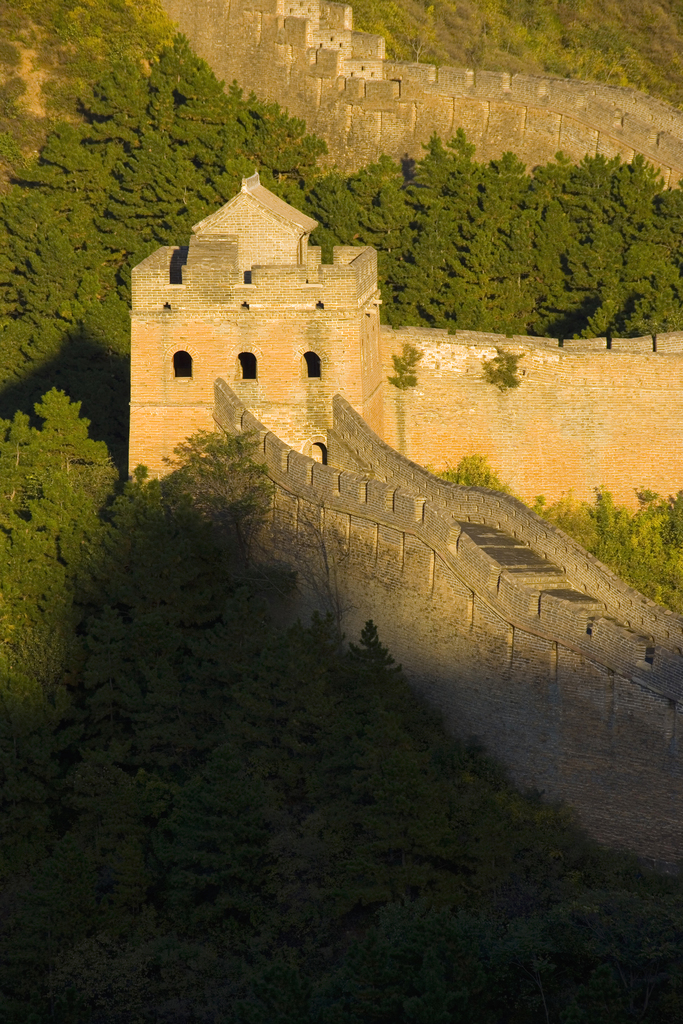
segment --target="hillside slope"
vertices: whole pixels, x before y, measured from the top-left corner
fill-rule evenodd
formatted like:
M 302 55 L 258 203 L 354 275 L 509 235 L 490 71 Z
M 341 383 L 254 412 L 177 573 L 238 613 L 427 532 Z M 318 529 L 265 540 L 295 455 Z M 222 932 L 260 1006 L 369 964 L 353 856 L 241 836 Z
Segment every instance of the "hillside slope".
M 0 6 L 0 186 L 21 165 L 22 159 L 37 153 L 55 122 L 61 119 L 79 120 L 82 101 L 97 80 L 107 72 L 113 59 L 127 59 L 139 62 L 150 60 L 172 36 L 173 29 L 157 0 L 92 0 L 5 0 Z
M 658 3 L 628 0 L 486 0 L 352 0 L 356 28 L 385 35 L 389 57 L 513 72 L 544 72 L 562 76 L 603 81 L 613 85 L 630 85 L 680 106 L 683 102 L 683 4 L 678 0 L 662 0 Z
M 355 27 L 385 35 L 389 57 L 513 72 L 546 73 L 634 86 L 679 106 L 683 105 L 683 3 L 679 0 L 641 3 L 607 0 L 479 0 L 353 0 Z M 25 156 L 37 153 L 54 121 L 64 117 L 78 118 L 80 101 L 114 57 L 149 62 L 174 32 L 159 0 L 49 0 L 6 0 L 0 7 L 0 188 Z

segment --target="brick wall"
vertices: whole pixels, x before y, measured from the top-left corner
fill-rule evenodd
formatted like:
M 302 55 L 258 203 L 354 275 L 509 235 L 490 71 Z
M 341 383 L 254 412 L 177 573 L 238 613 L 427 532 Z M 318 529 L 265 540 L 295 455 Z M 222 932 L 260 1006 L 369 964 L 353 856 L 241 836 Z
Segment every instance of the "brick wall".
M 525 501 L 542 494 L 550 501 L 570 492 L 579 498 L 592 498 L 597 487 L 607 487 L 617 500 L 633 508 L 637 505 L 636 489 L 651 489 L 668 497 L 683 488 L 683 334 L 665 334 L 657 338 L 613 339 L 609 351 L 605 338 L 566 341 L 561 349 L 556 339 L 510 338 L 465 331 L 451 335 L 439 330 L 382 327 L 381 336 L 385 379 L 392 371 L 391 354 L 399 353 L 406 341 L 424 353 L 417 369 L 418 385 L 404 391 L 385 384 L 383 438 L 415 462 L 437 468 L 454 467 L 463 455 L 481 452 Z M 483 379 L 483 362 L 496 356 L 498 348 L 519 355 L 520 386 L 503 393 Z
M 332 3 L 294 5 L 282 0 L 238 0 L 226 6 L 221 0 L 163 0 L 163 7 L 222 80 L 233 81 L 265 100 L 276 100 L 328 142 L 330 163 L 345 170 L 357 169 L 386 152 L 396 158 L 422 156 L 422 146 L 436 130 L 446 139 L 462 126 L 482 159 L 490 159 L 512 149 L 530 166 L 553 159 L 559 149 L 577 162 L 587 154 L 619 155 L 628 161 L 639 152 L 661 171 L 666 183 L 676 184 L 683 173 L 683 112 L 634 90 L 563 79 L 386 61 L 382 37 L 353 31 L 351 7 Z

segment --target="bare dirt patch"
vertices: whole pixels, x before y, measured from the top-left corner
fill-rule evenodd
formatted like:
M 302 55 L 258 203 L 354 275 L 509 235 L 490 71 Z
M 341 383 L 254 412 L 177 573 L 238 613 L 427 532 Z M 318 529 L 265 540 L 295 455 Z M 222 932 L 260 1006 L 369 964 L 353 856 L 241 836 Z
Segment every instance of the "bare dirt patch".
M 49 76 L 48 72 L 38 66 L 38 53 L 34 50 L 19 46 L 20 63 L 18 70 L 18 74 L 24 84 L 25 90 L 17 102 L 29 113 L 36 118 L 45 118 L 47 114 L 43 93 L 43 85 Z

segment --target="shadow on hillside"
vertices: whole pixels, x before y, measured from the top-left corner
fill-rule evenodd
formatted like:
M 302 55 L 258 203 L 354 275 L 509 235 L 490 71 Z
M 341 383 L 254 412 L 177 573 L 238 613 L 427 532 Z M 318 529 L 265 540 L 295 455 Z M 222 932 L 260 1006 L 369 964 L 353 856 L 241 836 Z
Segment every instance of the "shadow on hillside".
M 107 442 L 112 458 L 120 472 L 126 472 L 128 438 L 130 370 L 129 357 L 112 351 L 99 339 L 82 331 L 64 339 L 56 356 L 49 357 L 39 365 L 31 359 L 31 350 L 22 348 L 23 365 L 13 366 L 15 377 L 0 384 L 0 419 L 12 419 L 17 411 L 25 412 L 35 420 L 34 406 L 46 392 L 53 388 L 62 389 L 72 400 L 82 402 L 81 414 L 91 421 L 90 437 Z

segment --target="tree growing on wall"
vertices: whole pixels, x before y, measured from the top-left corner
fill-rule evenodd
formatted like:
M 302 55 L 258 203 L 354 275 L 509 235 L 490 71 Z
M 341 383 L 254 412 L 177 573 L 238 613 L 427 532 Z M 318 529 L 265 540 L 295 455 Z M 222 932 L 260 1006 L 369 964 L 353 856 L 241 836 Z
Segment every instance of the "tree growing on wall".
M 502 392 L 519 387 L 521 383 L 518 366 L 521 356 L 510 353 L 498 348 L 497 355 L 491 359 L 483 361 L 483 375 L 486 382 L 495 386 Z
M 486 457 L 477 453 L 463 456 L 455 467 L 449 465 L 446 470 L 441 471 L 436 474 L 449 482 L 464 486 L 473 486 L 482 487 L 505 493 L 513 493 L 510 488 L 491 465 Z
M 422 358 L 423 353 L 410 343 L 405 343 L 400 355 L 392 354 L 392 361 L 394 369 L 394 375 L 388 377 L 388 382 L 402 391 L 416 386 L 418 381 L 416 370 L 417 365 Z

